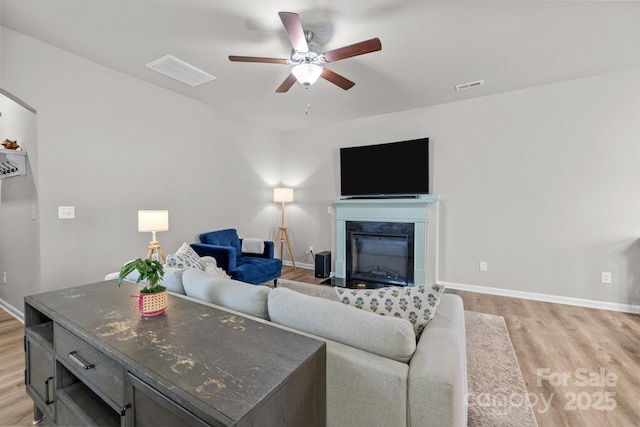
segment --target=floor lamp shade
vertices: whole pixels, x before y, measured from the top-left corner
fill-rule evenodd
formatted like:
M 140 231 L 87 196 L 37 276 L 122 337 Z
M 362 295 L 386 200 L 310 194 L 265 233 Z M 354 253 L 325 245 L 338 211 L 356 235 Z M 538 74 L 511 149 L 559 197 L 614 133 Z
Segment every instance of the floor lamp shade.
M 281 188 L 273 188 L 273 203 L 281 203 L 281 225 L 278 229 L 275 240 L 276 245 L 280 242 L 280 257 L 282 260 L 284 243 L 286 242 L 288 250 L 294 270 L 296 270 L 295 259 L 294 259 L 290 241 L 287 229 L 285 225 L 284 216 L 285 203 L 289 203 L 293 202 L 293 188 Z
M 138 210 L 138 232 L 152 232 L 167 231 L 169 230 L 168 215 L 168 210 Z
M 273 188 L 273 202 L 278 203 L 289 203 L 293 202 L 293 188 Z

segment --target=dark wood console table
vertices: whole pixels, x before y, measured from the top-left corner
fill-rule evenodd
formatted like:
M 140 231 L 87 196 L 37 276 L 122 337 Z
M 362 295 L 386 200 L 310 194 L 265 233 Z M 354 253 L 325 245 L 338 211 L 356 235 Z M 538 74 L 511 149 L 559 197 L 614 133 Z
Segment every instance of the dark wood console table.
M 120 289 L 113 280 L 25 297 L 26 390 L 34 401 L 36 416 L 46 415 L 53 425 L 96 425 L 283 426 L 324 426 L 326 419 L 326 348 L 323 342 L 175 296 L 169 296 L 169 306 L 165 314 L 151 318 L 143 318 L 134 306 L 139 287 L 125 282 Z

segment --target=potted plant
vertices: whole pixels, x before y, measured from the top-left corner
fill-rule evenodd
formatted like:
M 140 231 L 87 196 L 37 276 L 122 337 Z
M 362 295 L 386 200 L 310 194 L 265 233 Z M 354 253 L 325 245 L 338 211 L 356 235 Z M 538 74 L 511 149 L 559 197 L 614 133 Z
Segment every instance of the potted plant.
M 142 315 L 147 317 L 162 314 L 168 305 L 168 297 L 166 288 L 158 283 L 165 273 L 161 263 L 155 260 L 138 258 L 125 264 L 121 270 L 118 279 L 118 286 L 120 286 L 123 280 L 132 272 L 137 271 L 139 275 L 136 282 L 137 284 L 146 279 L 147 284 L 141 289 L 138 298 L 138 307 Z

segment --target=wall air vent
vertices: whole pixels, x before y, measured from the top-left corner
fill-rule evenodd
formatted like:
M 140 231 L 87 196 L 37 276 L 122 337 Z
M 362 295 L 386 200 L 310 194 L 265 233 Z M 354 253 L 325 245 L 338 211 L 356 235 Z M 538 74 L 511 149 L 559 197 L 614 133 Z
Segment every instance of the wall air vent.
M 471 82 L 458 85 L 455 86 L 457 92 L 458 91 L 465 90 L 481 86 L 485 85 L 484 84 L 484 80 L 479 80 L 477 81 Z
M 206 83 L 215 79 L 215 77 L 194 66 L 171 55 L 166 55 L 158 59 L 147 64 L 146 67 L 193 87 Z

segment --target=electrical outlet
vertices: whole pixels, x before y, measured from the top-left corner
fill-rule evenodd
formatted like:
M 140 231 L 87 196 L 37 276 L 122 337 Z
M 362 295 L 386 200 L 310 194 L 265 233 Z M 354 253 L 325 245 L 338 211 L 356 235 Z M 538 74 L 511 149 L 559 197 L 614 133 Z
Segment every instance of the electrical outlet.
M 488 263 L 485 261 L 480 261 L 479 266 L 479 270 L 483 272 L 487 272 L 488 270 Z
M 7 274 L 6 272 L 2 272 L 2 280 L 4 285 L 8 284 L 7 283 Z
M 308 254 L 313 253 L 314 248 L 312 247 L 314 246 L 309 246 L 307 250 L 306 249 L 305 254 Z
M 601 275 L 601 279 L 602 283 L 607 284 L 611 284 L 612 282 L 612 273 L 610 272 L 602 272 Z
M 75 207 L 73 206 L 59 206 L 58 209 L 58 219 L 74 219 L 75 217 Z

